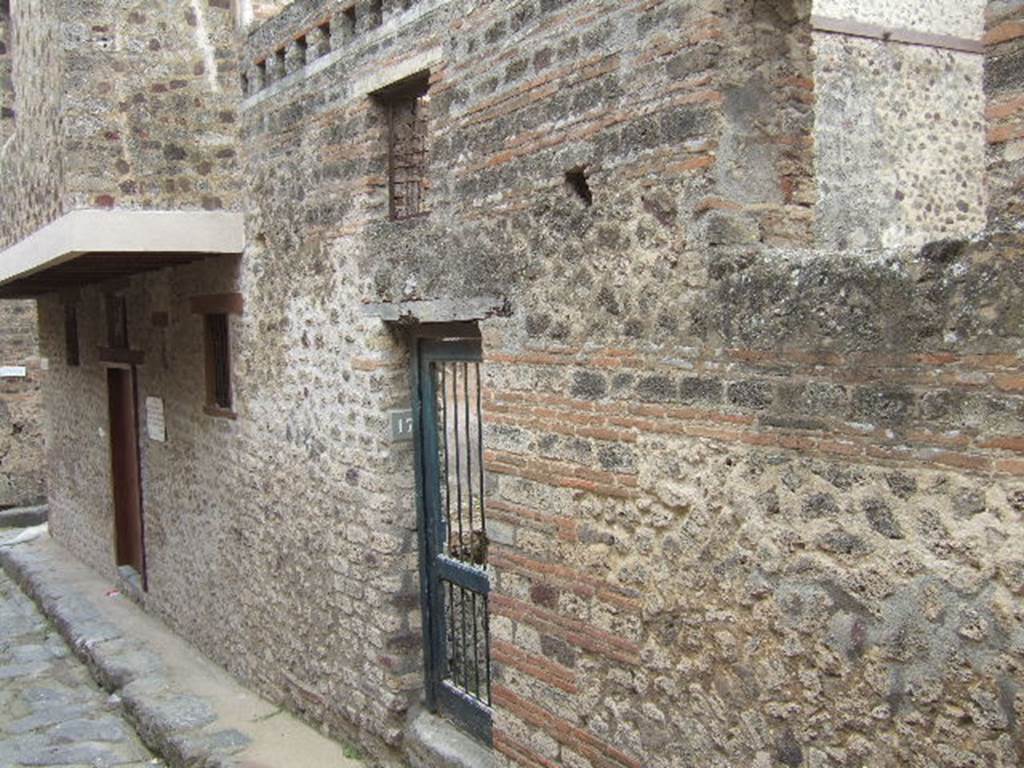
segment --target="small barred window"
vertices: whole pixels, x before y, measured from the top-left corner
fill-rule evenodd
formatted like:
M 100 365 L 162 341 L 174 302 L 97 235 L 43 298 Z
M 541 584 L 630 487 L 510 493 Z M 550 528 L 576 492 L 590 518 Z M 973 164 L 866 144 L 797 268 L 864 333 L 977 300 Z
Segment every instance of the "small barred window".
M 429 102 L 427 94 L 428 80 L 427 73 L 421 73 L 380 93 L 379 98 L 385 112 L 387 131 L 389 211 L 393 221 L 409 218 L 428 212 L 423 196 L 427 185 L 427 106 Z
M 208 405 L 225 410 L 232 409 L 232 399 L 230 365 L 230 347 L 228 314 L 217 313 L 205 315 L 207 385 Z

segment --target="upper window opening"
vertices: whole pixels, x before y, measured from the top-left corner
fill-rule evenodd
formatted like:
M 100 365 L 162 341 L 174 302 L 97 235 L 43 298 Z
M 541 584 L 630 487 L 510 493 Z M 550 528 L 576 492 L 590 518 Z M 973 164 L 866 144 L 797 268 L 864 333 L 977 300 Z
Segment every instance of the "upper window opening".
M 203 316 L 203 325 L 206 391 L 206 412 L 212 415 L 233 418 L 234 395 L 232 387 L 231 356 L 232 352 L 230 315 L 242 314 L 243 300 L 240 294 L 229 293 L 195 297 L 191 298 L 192 312 Z
M 387 137 L 388 181 L 390 217 L 394 220 L 410 218 L 427 212 L 423 196 L 427 185 L 427 116 L 429 73 L 422 72 L 378 92 L 377 96 L 384 109 Z
M 108 337 L 108 346 L 112 349 L 128 349 L 128 325 L 126 296 L 117 294 L 108 294 L 106 302 L 106 313 Z

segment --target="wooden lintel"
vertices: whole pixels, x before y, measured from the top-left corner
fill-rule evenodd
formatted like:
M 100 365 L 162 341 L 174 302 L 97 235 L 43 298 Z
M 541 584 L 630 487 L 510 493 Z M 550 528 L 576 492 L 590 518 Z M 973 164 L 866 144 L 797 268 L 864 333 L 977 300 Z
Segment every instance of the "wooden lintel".
M 98 352 L 99 358 L 99 362 L 104 363 L 135 365 L 140 365 L 144 363 L 145 353 L 141 350 L 124 349 L 105 347 L 101 347 Z
M 228 314 L 239 315 L 243 314 L 244 300 L 240 293 L 223 293 L 192 297 L 190 301 L 192 314 Z
M 906 28 L 888 27 L 879 24 L 849 19 L 811 15 L 811 27 L 815 31 L 872 39 L 881 41 L 928 47 L 977 54 L 985 53 L 983 41 L 943 34 L 925 32 Z

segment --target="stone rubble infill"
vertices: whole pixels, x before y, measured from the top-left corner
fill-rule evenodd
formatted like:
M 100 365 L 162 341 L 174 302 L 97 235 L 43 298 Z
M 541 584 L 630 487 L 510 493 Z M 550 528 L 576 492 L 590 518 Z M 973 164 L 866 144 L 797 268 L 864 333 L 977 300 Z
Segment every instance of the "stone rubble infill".
M 355 768 L 366 765 L 347 756 L 345 748 L 254 694 L 202 656 L 153 617 L 123 597 L 107 595 L 111 585 L 84 566 L 51 539 L 44 538 L 0 550 L 0 566 L 32 598 L 103 687 L 119 698 L 126 718 L 134 726 L 143 743 L 175 768 Z

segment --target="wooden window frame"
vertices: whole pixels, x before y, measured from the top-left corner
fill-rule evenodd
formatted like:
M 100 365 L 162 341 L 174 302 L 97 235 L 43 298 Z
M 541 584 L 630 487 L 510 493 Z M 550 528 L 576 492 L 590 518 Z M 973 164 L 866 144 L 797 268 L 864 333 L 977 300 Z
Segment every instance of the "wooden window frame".
M 233 349 L 230 317 L 242 314 L 244 303 L 240 293 L 224 293 L 192 297 L 190 302 L 192 314 L 202 315 L 203 322 L 204 363 L 205 379 L 205 399 L 204 412 L 211 416 L 233 419 L 238 418 L 235 409 L 235 389 L 233 385 L 231 358 Z M 211 320 L 213 316 L 223 317 L 225 325 L 224 332 L 223 356 L 218 359 L 213 335 L 215 328 Z M 218 402 L 216 381 L 219 366 L 223 366 L 223 375 L 227 382 L 227 403 Z

